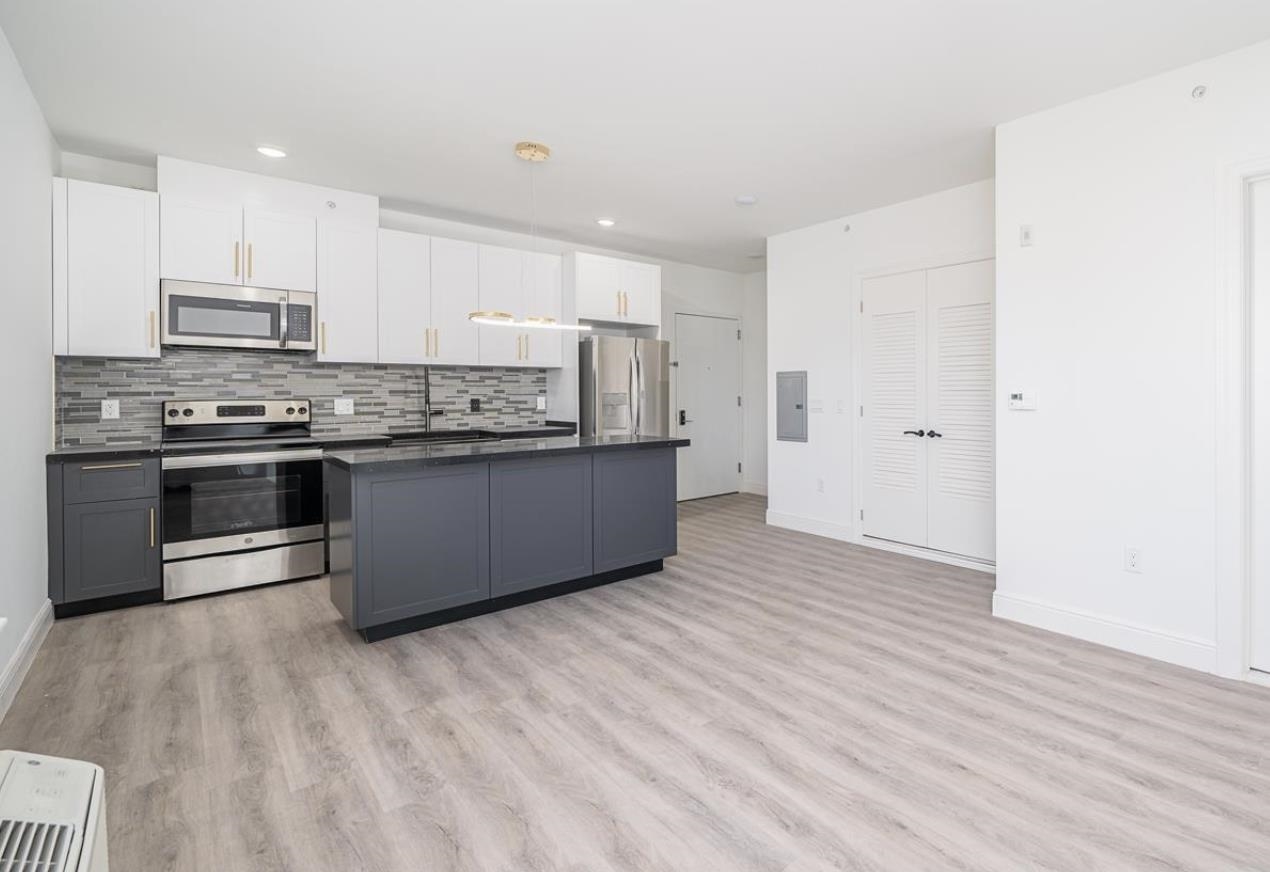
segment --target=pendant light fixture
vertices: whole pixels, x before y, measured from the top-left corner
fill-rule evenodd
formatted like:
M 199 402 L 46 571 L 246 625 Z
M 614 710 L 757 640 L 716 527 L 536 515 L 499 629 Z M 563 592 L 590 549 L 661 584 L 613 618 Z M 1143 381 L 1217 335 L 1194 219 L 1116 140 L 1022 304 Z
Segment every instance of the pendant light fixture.
M 522 319 L 517 319 L 514 314 L 502 311 L 490 310 L 469 312 L 469 320 L 482 325 L 491 326 L 507 326 L 523 328 L 580 331 L 591 331 L 590 325 L 568 324 L 559 323 L 556 319 L 543 316 L 528 316 Z M 534 180 L 534 164 L 546 161 L 550 156 L 550 148 L 544 144 L 523 140 L 515 145 L 515 155 L 530 164 L 530 223 L 531 251 L 536 252 L 536 204 Z M 536 270 L 532 270 L 533 281 L 537 281 Z

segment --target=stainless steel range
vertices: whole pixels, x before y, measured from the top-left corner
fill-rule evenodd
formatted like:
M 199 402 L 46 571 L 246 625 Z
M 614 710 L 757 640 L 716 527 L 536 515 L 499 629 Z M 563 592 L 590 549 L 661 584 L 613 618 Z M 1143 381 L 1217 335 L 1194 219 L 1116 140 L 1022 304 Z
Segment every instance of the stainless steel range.
M 162 522 L 165 600 L 322 574 L 324 567 L 322 450 L 310 433 L 311 410 L 307 400 L 171 400 L 163 403 Z

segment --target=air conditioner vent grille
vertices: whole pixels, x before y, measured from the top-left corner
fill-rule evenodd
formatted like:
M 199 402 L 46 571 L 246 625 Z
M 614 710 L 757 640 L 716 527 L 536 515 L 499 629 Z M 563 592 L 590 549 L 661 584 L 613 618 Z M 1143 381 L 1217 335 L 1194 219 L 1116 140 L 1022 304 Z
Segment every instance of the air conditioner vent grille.
M 66 872 L 69 852 L 73 841 L 74 829 L 72 824 L 9 819 L 0 819 L 0 872 Z

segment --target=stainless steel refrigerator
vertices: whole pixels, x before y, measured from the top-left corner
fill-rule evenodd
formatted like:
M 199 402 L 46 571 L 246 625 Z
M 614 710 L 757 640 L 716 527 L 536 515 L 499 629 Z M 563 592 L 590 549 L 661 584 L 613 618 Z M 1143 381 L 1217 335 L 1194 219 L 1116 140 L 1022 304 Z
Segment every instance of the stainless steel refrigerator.
M 669 436 L 669 342 L 614 336 L 590 336 L 579 342 L 580 389 L 579 394 L 579 435 L 584 436 L 639 435 Z

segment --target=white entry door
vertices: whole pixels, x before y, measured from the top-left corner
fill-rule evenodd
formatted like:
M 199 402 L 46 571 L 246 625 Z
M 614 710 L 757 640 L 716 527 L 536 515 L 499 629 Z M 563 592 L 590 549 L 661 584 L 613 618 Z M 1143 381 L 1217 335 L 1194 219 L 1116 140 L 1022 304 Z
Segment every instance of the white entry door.
M 1252 206 L 1250 218 L 1251 288 L 1253 321 L 1252 384 L 1252 515 L 1251 519 L 1253 574 L 1250 665 L 1255 669 L 1270 672 L 1270 179 L 1255 184 L 1252 189 Z
M 678 500 L 692 499 L 740 491 L 741 460 L 740 355 L 739 323 L 736 319 L 677 314 L 675 319 L 676 393 L 675 417 L 678 435 L 691 439 L 691 446 L 678 450 Z
M 994 528 L 992 323 L 993 261 L 982 261 L 871 279 L 863 282 L 863 410 L 862 468 L 864 475 L 863 531 L 865 535 L 991 561 L 995 553 Z

